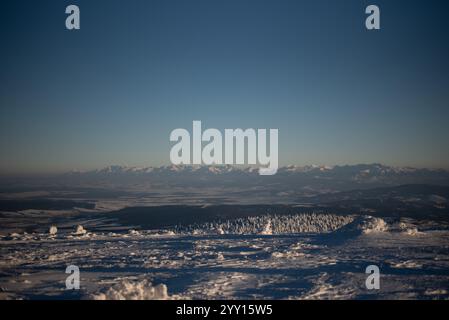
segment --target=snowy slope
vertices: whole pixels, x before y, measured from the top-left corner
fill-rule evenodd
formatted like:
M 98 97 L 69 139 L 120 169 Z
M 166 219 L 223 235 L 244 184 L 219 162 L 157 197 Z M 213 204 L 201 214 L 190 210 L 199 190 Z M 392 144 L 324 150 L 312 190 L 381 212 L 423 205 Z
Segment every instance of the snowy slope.
M 131 230 L 125 233 L 104 233 L 88 230 L 81 235 L 71 234 L 55 234 L 18 235 L 0 240 L 1 299 L 7 298 L 126 299 L 251 299 L 260 298 L 293 299 L 449 299 L 449 232 L 435 229 L 423 231 L 419 222 L 408 219 L 393 225 L 377 218 L 367 217 L 297 216 L 285 220 L 281 217 L 263 215 L 252 220 L 225 221 L 220 224 L 184 227 L 178 234 L 168 230 Z M 72 291 L 65 290 L 65 267 L 72 264 L 79 266 L 81 273 L 81 289 Z M 365 268 L 372 264 L 379 265 L 381 272 L 381 289 L 377 291 L 367 290 L 364 284 L 366 279 Z M 303 225 L 301 231 L 298 226 L 286 227 L 286 221 Z M 210 234 L 220 226 L 223 232 Z M 407 232 L 416 228 L 418 232 Z M 248 231 L 243 232 L 237 225 Z M 302 231 L 307 233 L 289 233 Z

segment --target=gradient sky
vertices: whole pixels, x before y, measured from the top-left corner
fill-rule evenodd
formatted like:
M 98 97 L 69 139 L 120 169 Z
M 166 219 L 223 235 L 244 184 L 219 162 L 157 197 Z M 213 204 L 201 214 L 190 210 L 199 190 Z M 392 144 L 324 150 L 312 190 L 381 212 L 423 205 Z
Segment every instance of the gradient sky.
M 442 1 L 272 0 L 145 0 L 33 1 L 3 0 L 0 14 L 1 38 L 0 63 L 0 172 L 45 172 L 96 168 L 114 164 L 144 166 L 169 164 L 169 133 L 176 128 L 191 128 L 193 120 L 201 120 L 207 128 L 279 128 L 279 164 L 347 164 L 380 162 L 388 165 L 449 168 L 449 1 Z M 65 30 L 65 6 L 76 3 L 81 8 L 81 31 Z M 381 31 L 365 30 L 365 7 L 376 3 L 381 9 Z

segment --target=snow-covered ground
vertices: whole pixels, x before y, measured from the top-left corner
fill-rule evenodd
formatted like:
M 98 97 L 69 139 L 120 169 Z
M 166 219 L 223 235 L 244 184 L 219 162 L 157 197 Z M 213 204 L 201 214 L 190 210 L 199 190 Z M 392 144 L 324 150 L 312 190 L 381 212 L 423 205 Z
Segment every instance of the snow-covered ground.
M 169 230 L 130 230 L 126 233 L 104 233 L 75 226 L 72 232 L 62 232 L 54 229 L 44 234 L 14 234 L 0 239 L 0 299 L 237 299 L 449 299 L 449 231 L 441 230 L 435 225 L 423 227 L 419 222 L 410 219 L 393 223 L 377 218 L 361 216 L 307 215 L 287 216 L 263 216 L 180 227 Z M 365 287 L 366 267 L 373 264 L 379 266 L 381 274 L 379 290 L 369 290 Z M 64 272 L 69 265 L 79 266 L 81 278 L 80 290 L 67 290 L 65 282 L 68 275 Z

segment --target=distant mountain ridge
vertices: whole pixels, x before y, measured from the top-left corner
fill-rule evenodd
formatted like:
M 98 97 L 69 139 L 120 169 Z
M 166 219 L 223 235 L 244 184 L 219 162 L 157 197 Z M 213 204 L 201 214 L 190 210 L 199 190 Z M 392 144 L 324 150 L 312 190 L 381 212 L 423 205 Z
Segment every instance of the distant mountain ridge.
M 164 183 L 177 185 L 202 186 L 210 184 L 212 186 L 224 186 L 253 187 L 277 185 L 276 190 L 285 190 L 301 188 L 339 190 L 337 191 L 356 189 L 360 187 L 379 187 L 412 184 L 449 185 L 449 171 L 441 169 L 431 169 L 404 167 L 393 167 L 380 164 L 361 164 L 357 165 L 329 166 L 288 166 L 280 168 L 275 176 L 260 176 L 256 167 L 240 167 L 227 165 L 217 166 L 190 166 L 176 165 L 156 167 L 141 167 L 111 166 L 101 169 L 82 172 L 70 172 L 64 176 L 69 179 L 81 180 L 90 180 L 119 181 L 123 183 L 149 181 L 153 183 Z
M 206 172 L 214 174 L 222 174 L 234 172 L 258 174 L 258 168 L 241 166 L 225 165 L 214 165 L 210 166 L 202 165 L 178 165 L 138 167 L 130 166 L 112 165 L 100 169 L 84 171 L 75 170 L 68 173 L 71 174 L 118 174 L 129 173 L 144 174 L 166 172 L 181 172 L 202 173 Z M 449 173 L 449 171 L 442 169 L 414 168 L 415 167 L 396 167 L 379 164 L 358 164 L 356 165 L 343 165 L 327 166 L 309 165 L 303 166 L 291 165 L 278 168 L 278 173 L 326 173 L 339 172 L 354 173 L 368 175 L 373 173 L 378 174 L 401 174 L 424 173 Z
M 385 176 L 422 176 L 449 175 L 449 171 L 442 169 L 435 169 L 404 167 L 395 167 L 378 164 L 359 164 L 353 165 L 319 166 L 315 165 L 299 166 L 293 165 L 282 167 L 278 169 L 277 175 L 301 174 L 306 175 L 314 175 L 317 177 L 322 177 L 343 176 L 350 177 L 354 180 Z M 99 175 L 130 174 L 134 175 L 141 174 L 155 175 L 156 174 L 203 174 L 220 175 L 237 173 L 242 174 L 258 175 L 258 168 L 250 167 L 243 167 L 228 165 L 200 166 L 175 165 L 155 167 L 132 167 L 126 166 L 114 165 L 100 169 L 85 171 L 72 171 L 67 174 L 74 175 Z

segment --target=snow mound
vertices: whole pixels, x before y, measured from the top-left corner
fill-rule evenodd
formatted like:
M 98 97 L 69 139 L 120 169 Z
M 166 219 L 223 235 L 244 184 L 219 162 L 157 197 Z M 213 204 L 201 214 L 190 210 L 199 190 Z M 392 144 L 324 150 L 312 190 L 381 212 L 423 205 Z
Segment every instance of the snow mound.
M 402 232 L 407 235 L 412 236 L 422 235 L 423 233 L 417 230 L 419 229 L 415 227 L 413 228 L 408 228 L 404 231 Z
M 397 224 L 397 226 L 394 225 L 393 228 L 395 228 L 395 229 L 403 234 L 407 235 L 412 236 L 422 235 L 424 233 L 419 231 L 417 226 L 412 223 L 408 221 L 407 222 L 401 221 L 401 222 Z
M 54 236 L 56 235 L 58 230 L 56 226 L 52 225 L 52 227 L 51 225 L 48 232 L 50 236 Z
M 366 234 L 379 232 L 383 232 L 388 231 L 388 226 L 386 222 L 382 219 L 380 218 L 370 217 L 365 217 L 363 221 L 359 226 L 359 227 L 362 231 L 362 233 Z
M 95 294 L 91 297 L 95 300 L 165 300 L 170 299 L 166 285 L 161 284 L 154 286 L 147 280 L 133 282 L 125 280 L 108 289 L 105 293 L 101 293 Z
M 270 219 L 265 226 L 262 232 L 260 233 L 263 235 L 271 235 L 273 234 L 272 227 L 271 219 Z
M 129 234 L 134 236 L 138 236 L 141 235 L 139 231 L 132 229 L 128 231 Z
M 85 235 L 87 232 L 82 225 L 78 225 L 76 228 L 74 233 L 72 234 L 77 235 Z
M 263 215 L 232 219 L 230 220 L 209 222 L 200 224 L 194 224 L 186 226 L 177 226 L 174 230 L 176 234 L 202 235 L 217 234 L 224 234 L 253 235 L 257 234 L 266 235 L 286 234 L 309 233 L 326 233 L 334 231 L 344 226 L 353 221 L 353 216 L 343 216 L 331 214 L 313 214 L 279 215 Z
M 388 225 L 383 219 L 370 216 L 359 216 L 350 223 L 339 230 L 338 232 L 343 233 L 366 234 L 370 234 L 384 232 L 388 231 Z

